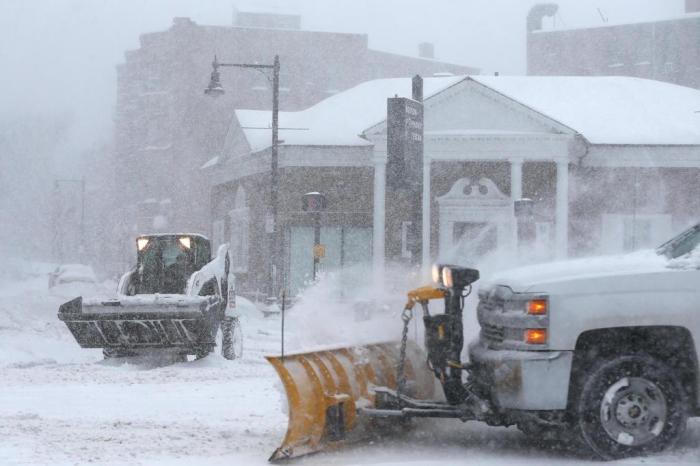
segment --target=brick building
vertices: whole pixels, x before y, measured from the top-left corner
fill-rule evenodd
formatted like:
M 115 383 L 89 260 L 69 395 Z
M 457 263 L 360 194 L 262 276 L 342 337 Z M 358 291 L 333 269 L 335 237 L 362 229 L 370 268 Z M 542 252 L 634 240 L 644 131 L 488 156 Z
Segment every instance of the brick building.
M 624 24 L 604 24 L 596 27 L 548 30 L 541 30 L 542 17 L 556 15 L 557 4 L 544 4 L 533 7 L 528 18 L 527 45 L 527 63 L 529 75 L 632 76 L 663 81 L 700 89 L 700 0 L 686 0 L 686 15 L 664 20 Z
M 271 83 L 266 75 L 255 70 L 229 69 L 222 72 L 222 82 L 227 94 L 215 101 L 202 93 L 208 81 L 214 54 L 221 61 L 243 63 L 271 63 L 275 54 L 279 55 L 281 64 L 280 87 L 280 109 L 287 111 L 300 110 L 361 82 L 377 78 L 420 74 L 430 76 L 436 73 L 466 74 L 478 72 L 473 68 L 440 62 L 433 59 L 403 56 L 369 49 L 367 35 L 299 30 L 294 18 L 239 15 L 237 23 L 248 27 L 232 27 L 199 25 L 187 18 L 175 18 L 172 27 L 165 31 L 143 34 L 138 49 L 125 52 L 125 63 L 118 66 L 115 124 L 115 160 L 117 185 L 129 188 L 118 189 L 115 201 L 121 208 L 114 214 L 120 218 L 123 231 L 115 232 L 121 238 L 129 238 L 140 232 L 171 230 L 207 231 L 209 227 L 208 186 L 199 167 L 219 151 L 227 133 L 235 108 L 270 109 L 272 100 Z

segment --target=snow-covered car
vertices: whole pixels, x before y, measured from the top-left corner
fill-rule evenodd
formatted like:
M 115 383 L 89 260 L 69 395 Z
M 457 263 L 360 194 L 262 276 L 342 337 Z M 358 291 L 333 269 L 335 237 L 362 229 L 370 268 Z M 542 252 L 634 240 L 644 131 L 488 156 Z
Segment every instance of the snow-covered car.
M 60 265 L 53 271 L 49 275 L 48 287 L 52 288 L 59 285 L 80 282 L 78 283 L 98 284 L 96 276 L 93 270 L 90 266 L 81 264 L 63 264 L 65 265 Z
M 626 255 L 575 260 L 515 269 L 494 278 L 479 290 L 478 319 L 481 327 L 479 339 L 470 345 L 471 379 L 492 402 L 499 412 L 526 433 L 538 436 L 572 434 L 603 458 L 612 459 L 658 451 L 671 445 L 684 433 L 687 417 L 700 415 L 700 389 L 698 363 L 700 348 L 700 227 L 698 223 L 655 250 L 642 251 Z

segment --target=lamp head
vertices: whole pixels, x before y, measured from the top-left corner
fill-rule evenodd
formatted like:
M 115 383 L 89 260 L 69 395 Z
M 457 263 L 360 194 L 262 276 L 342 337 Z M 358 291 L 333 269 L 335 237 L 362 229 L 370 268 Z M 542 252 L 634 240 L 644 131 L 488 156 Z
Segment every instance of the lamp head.
M 213 97 L 217 97 L 225 93 L 220 81 L 220 74 L 218 70 L 219 65 L 216 57 L 216 55 L 212 64 L 213 69 L 211 74 L 210 81 L 207 87 L 204 91 L 205 94 Z

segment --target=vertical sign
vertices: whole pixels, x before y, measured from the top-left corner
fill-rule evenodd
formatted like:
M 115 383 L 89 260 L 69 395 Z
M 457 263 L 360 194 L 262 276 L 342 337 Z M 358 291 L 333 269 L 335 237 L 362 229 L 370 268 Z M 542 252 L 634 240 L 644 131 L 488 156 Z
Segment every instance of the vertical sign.
M 421 256 L 420 238 L 422 214 L 423 154 L 423 105 L 421 101 L 405 98 L 394 97 L 387 100 L 387 155 L 386 178 L 386 235 L 387 253 L 390 259 L 407 260 L 412 263 L 419 263 Z M 416 99 L 422 99 L 422 78 L 416 77 L 413 82 L 413 94 Z
M 388 154 L 387 165 L 387 189 L 404 189 L 422 184 L 423 158 L 423 108 L 422 103 L 411 99 L 394 97 L 388 99 L 388 117 L 387 150 Z

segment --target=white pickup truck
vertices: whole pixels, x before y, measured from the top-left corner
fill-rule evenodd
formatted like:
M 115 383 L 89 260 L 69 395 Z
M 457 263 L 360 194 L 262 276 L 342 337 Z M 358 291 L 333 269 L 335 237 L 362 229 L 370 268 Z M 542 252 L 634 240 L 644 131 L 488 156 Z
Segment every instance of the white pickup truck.
M 496 277 L 480 288 L 478 314 L 481 330 L 479 338 L 469 346 L 471 381 L 492 404 L 503 419 L 529 434 L 540 436 L 559 436 L 564 433 L 572 434 L 601 458 L 612 459 L 659 451 L 672 445 L 684 431 L 689 416 L 700 416 L 700 378 L 698 368 L 700 349 L 700 227 L 699 223 L 653 251 L 643 251 L 627 255 L 575 260 L 516 269 Z

